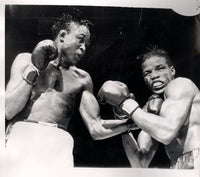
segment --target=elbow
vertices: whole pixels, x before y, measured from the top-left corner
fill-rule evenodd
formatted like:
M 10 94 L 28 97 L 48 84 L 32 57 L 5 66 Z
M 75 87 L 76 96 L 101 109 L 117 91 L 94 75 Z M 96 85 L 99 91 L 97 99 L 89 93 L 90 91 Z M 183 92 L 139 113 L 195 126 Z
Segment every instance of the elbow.
M 170 137 L 165 137 L 167 138 L 164 138 L 160 141 L 165 145 L 169 145 L 171 143 L 172 139 Z
M 100 136 L 96 134 L 90 134 L 93 140 L 101 140 L 102 139 L 101 136 Z
M 176 136 L 176 135 L 175 131 L 172 130 L 168 131 L 165 133 L 166 134 L 161 137 L 160 138 L 160 142 L 161 142 L 165 145 L 169 145 L 174 139 Z
M 105 139 L 105 134 L 100 130 L 101 129 L 95 126 L 93 126 L 91 130 L 90 128 L 90 132 L 89 130 L 91 136 L 93 140 L 100 140 Z
M 6 120 L 11 120 L 14 116 L 11 112 L 6 110 L 5 112 L 5 116 Z
M 99 136 L 95 134 L 96 135 L 92 134 L 91 135 L 92 139 L 95 140 L 100 140 L 103 139 Z
M 91 133 L 90 134 L 93 140 L 99 140 L 103 139 L 102 135 L 98 132 L 94 130 L 93 130 L 89 132 Z
M 10 120 L 13 119 L 15 115 L 13 111 L 12 107 L 8 106 L 5 106 L 5 116 L 6 120 Z
M 8 99 L 6 96 L 5 101 L 5 116 L 6 120 L 11 120 L 15 115 L 13 111 L 14 109 L 12 103 L 13 102 L 8 101 Z

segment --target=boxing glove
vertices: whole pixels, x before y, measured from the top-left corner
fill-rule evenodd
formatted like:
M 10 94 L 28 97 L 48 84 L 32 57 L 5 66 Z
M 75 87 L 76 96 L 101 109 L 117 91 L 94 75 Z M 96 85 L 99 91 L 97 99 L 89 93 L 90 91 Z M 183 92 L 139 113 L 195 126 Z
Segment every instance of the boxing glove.
M 47 39 L 42 41 L 37 44 L 32 53 L 32 59 L 31 57 L 32 63 L 39 71 L 40 71 L 44 70 L 47 66 L 50 61 L 56 59 L 57 55 L 58 55 L 56 46 L 55 45 L 53 41 Z
M 159 95 L 155 94 L 153 95 L 149 98 L 147 107 L 147 111 L 154 114 L 159 115 L 162 104 L 164 100 L 159 96 Z
M 113 106 L 113 110 L 114 118 L 117 119 L 121 119 L 119 120 L 124 119 L 128 119 L 129 118 L 127 114 L 125 114 L 123 110 L 118 107 Z M 135 95 L 132 93 L 130 93 L 130 97 L 131 99 L 135 99 Z
M 114 118 L 117 119 L 121 120 L 124 119 L 128 119 L 128 115 L 123 112 L 123 110 L 122 110 L 117 107 L 113 106 L 113 110 Z
M 22 75 L 22 77 L 28 84 L 33 85 L 36 83 L 36 80 L 39 75 L 40 71 L 44 70 L 47 66 L 50 61 L 55 59 L 57 56 L 57 49 L 53 41 L 51 40 L 44 40 L 40 42 L 39 42 L 34 49 L 31 56 L 32 65 L 27 66 L 24 71 Z
M 124 83 L 117 81 L 106 81 L 102 86 L 98 92 L 97 97 L 98 101 L 102 104 L 106 104 L 107 103 L 113 106 L 118 107 L 119 107 L 122 102 L 126 99 L 130 97 L 130 94 L 128 88 Z

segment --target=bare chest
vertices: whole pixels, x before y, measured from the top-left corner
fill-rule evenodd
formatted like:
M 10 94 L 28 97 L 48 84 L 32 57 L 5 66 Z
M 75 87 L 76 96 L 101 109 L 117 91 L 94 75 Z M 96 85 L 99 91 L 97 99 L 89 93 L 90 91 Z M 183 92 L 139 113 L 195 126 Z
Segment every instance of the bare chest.
M 62 92 L 65 94 L 76 94 L 80 92 L 81 91 L 83 90 L 86 85 L 86 76 L 79 70 L 75 68 L 68 68 L 70 69 L 65 70 L 67 69 L 61 69 L 62 77 Z
M 66 69 L 60 69 L 50 64 L 40 75 L 38 78 L 37 83 L 33 89 L 32 94 L 32 96 L 31 96 L 33 100 L 38 98 L 41 94 L 49 90 L 53 90 L 52 89 L 58 92 L 64 96 L 74 96 L 78 93 L 84 88 L 85 84 L 85 76 L 81 74 L 81 72 L 77 69 L 72 68 Z

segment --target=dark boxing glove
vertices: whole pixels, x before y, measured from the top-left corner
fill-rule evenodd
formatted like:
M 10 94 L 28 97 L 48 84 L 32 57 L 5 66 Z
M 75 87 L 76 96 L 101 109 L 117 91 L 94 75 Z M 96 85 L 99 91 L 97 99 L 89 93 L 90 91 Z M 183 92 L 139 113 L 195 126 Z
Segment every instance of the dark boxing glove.
M 117 81 L 106 81 L 102 86 L 99 91 L 97 95 L 97 97 L 98 101 L 102 104 L 106 104 L 107 103 L 115 107 L 119 107 L 122 102 L 126 99 L 130 97 L 130 94 L 128 88 L 124 83 Z
M 27 67 L 22 75 L 22 77 L 28 84 L 33 85 L 34 85 L 36 80 L 39 75 L 40 71 L 44 70 L 47 66 L 50 61 L 55 59 L 56 58 L 58 54 L 57 53 L 57 49 L 53 41 L 51 40 L 44 40 L 40 42 L 39 42 L 34 49 L 32 53 L 31 59 L 32 63 L 32 65 L 30 65 Z
M 149 98 L 147 107 L 147 111 L 154 114 L 159 115 L 162 104 L 164 100 L 159 96 L 159 95 L 155 94 L 153 95 Z
M 56 59 L 57 55 L 58 55 L 56 45 L 55 47 L 54 41 L 50 40 L 44 40 L 40 42 L 39 42 L 34 49 L 32 53 L 32 59 L 31 57 L 32 63 L 39 71 L 40 71 L 44 70 L 47 66 L 50 61 Z

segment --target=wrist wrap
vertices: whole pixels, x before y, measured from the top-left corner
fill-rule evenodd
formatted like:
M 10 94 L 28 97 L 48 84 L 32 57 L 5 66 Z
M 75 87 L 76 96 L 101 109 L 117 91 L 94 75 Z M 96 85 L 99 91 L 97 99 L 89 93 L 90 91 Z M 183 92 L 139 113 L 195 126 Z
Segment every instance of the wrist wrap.
M 32 65 L 31 65 L 27 67 L 22 75 L 22 77 L 27 83 L 31 85 L 35 85 L 36 80 L 39 75 L 39 73 L 37 69 L 37 68 Z
M 124 101 L 120 106 L 120 107 L 123 111 L 129 115 L 129 119 L 132 115 L 139 107 L 138 103 L 134 100 L 132 99 L 128 99 Z

